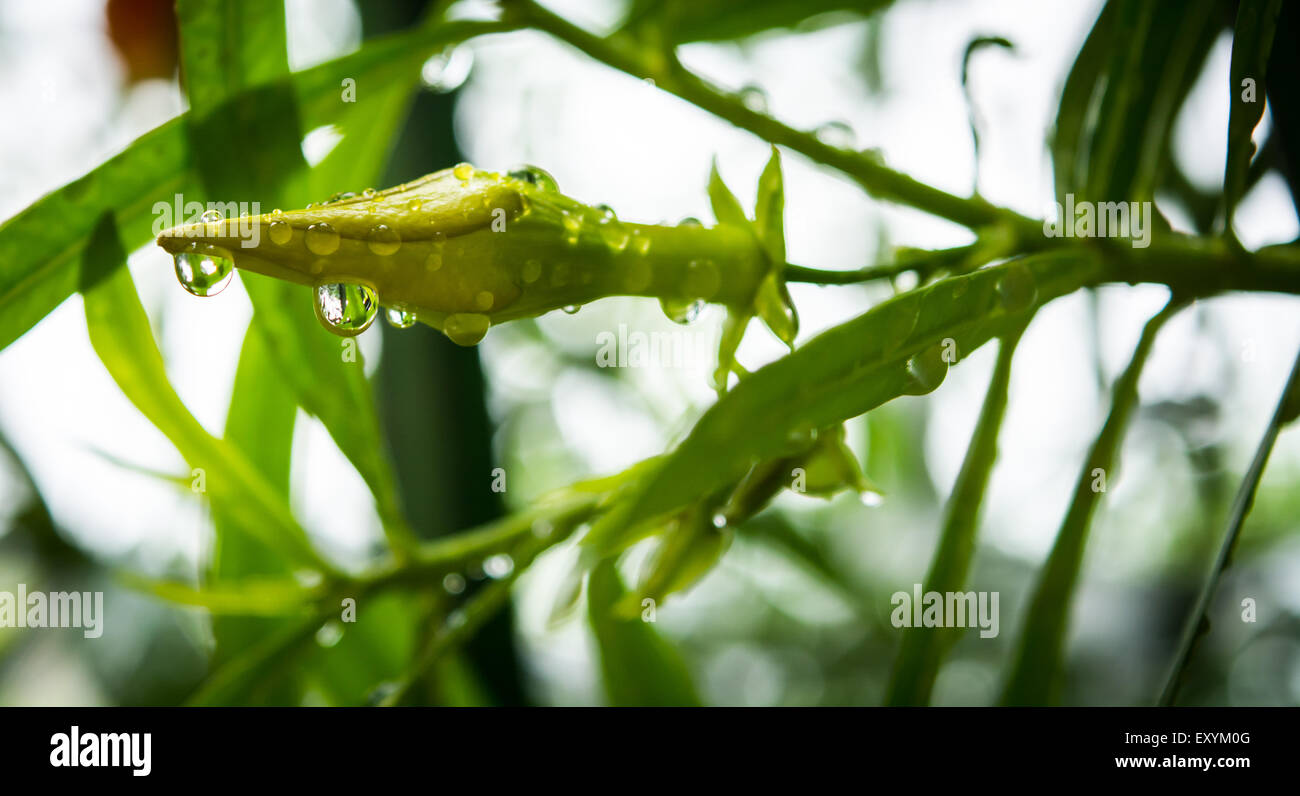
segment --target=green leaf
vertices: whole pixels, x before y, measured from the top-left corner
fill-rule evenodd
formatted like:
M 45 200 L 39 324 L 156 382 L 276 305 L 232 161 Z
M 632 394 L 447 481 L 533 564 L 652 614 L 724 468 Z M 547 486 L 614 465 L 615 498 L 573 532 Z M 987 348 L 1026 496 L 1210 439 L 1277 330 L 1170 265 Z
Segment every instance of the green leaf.
M 712 166 L 708 186 L 708 192 L 714 214 L 719 224 L 748 227 L 749 223 L 738 200 L 732 191 L 726 186 L 719 173 L 715 159 Z
M 1238 8 L 1230 67 L 1230 110 L 1224 186 L 1225 219 L 1226 229 L 1231 232 L 1232 218 L 1238 202 L 1244 194 L 1252 157 L 1256 148 L 1252 140 L 1252 134 L 1262 117 L 1265 106 L 1267 67 L 1282 3 L 1278 0 L 1244 0 Z M 1245 101 L 1243 83 L 1248 78 L 1255 82 L 1250 101 Z
M 1174 662 L 1159 701 L 1161 705 L 1172 705 L 1182 684 L 1184 673 L 1199 640 L 1209 627 L 1209 611 L 1223 573 L 1231 561 L 1246 519 L 1254 503 L 1255 495 L 1280 431 L 1287 424 L 1295 419 L 1297 407 L 1300 407 L 1300 354 L 1298 354 L 1274 413 L 1260 440 L 1250 467 L 1240 484 L 1231 509 L 1227 526 L 1218 556 L 1190 614 L 1175 655 Z
M 270 8 L 259 0 L 225 0 L 219 4 L 199 0 L 177 0 L 177 17 L 180 30 L 182 72 L 191 115 L 204 118 L 225 100 L 250 86 L 268 82 L 288 73 L 284 9 Z
M 1159 331 L 1165 322 L 1185 306 L 1184 301 L 1172 300 L 1145 325 L 1129 364 L 1113 386 L 1110 412 L 1091 447 L 1078 477 L 1072 499 L 1030 600 L 1016 655 L 1001 699 L 1005 705 L 1043 705 L 1052 702 L 1059 680 L 1065 640 L 1073 594 L 1078 581 L 1091 520 L 1105 492 L 1092 488 L 1097 477 L 1106 478 L 1106 487 L 1115 483 L 1114 473 L 1128 421 L 1138 401 L 1138 385 L 1141 374 Z
M 609 704 L 615 706 L 696 706 L 699 700 L 686 667 L 676 650 L 656 632 L 651 624 L 638 617 L 629 619 L 616 612 L 615 605 L 625 599 L 625 592 L 613 562 L 606 562 L 596 567 L 590 574 L 588 582 L 588 615 L 600 654 L 602 672 Z
M 1006 408 L 1012 360 L 1020 335 L 1017 330 L 1001 340 L 997 359 L 977 423 L 951 494 L 945 507 L 943 526 L 936 552 L 925 580 L 925 590 L 944 593 L 961 591 L 966 582 L 975 550 L 981 508 L 997 454 L 997 439 Z M 889 705 L 927 705 L 942 658 L 961 633 L 935 629 L 904 635 L 885 701 Z
M 784 214 L 784 193 L 780 154 L 776 146 L 771 146 L 771 156 L 759 178 L 755 208 L 755 229 L 764 249 L 772 263 L 784 265 L 786 257 L 783 222 Z
M 126 256 L 112 216 L 104 213 L 84 251 L 80 284 L 91 343 L 110 374 L 132 403 L 173 443 L 191 467 L 205 469 L 208 493 L 218 511 L 227 512 L 240 528 L 303 565 L 333 572 L 333 567 L 315 551 L 303 529 L 297 524 L 287 504 L 246 458 L 231 446 L 211 436 L 188 411 L 167 380 L 164 364 L 129 272 L 123 266 Z
M 1086 254 L 1072 251 L 1037 255 L 940 281 L 882 303 L 865 314 L 821 334 L 791 354 L 749 375 L 708 410 L 683 442 L 643 476 L 634 493 L 597 522 L 582 543 L 603 555 L 613 554 L 640 535 L 640 528 L 686 507 L 740 478 L 753 462 L 791 453 L 791 446 L 815 430 L 833 426 L 899 396 L 935 388 L 941 378 L 943 341 L 951 337 L 965 353 L 1021 324 L 1036 307 L 1071 290 L 1101 265 Z

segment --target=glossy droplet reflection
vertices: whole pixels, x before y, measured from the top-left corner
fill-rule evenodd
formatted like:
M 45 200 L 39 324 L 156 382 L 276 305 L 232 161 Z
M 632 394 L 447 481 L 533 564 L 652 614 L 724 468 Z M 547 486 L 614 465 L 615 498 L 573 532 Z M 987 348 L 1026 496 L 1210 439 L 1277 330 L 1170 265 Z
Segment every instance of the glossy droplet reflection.
M 174 264 L 177 278 L 186 291 L 198 297 L 209 297 L 219 294 L 229 285 L 233 277 L 234 267 L 229 251 L 205 244 L 191 243 L 185 251 L 174 255 Z
M 271 241 L 277 245 L 283 246 L 288 244 L 292 238 L 292 228 L 288 223 L 282 220 L 275 220 L 270 223 L 268 233 Z
M 763 89 L 755 85 L 748 85 L 740 90 L 739 95 L 740 100 L 748 110 L 758 113 L 766 113 L 768 109 L 768 99 Z
M 348 337 L 359 334 L 369 327 L 378 312 L 378 299 L 374 290 L 367 286 L 355 283 L 320 284 L 316 289 L 316 299 L 315 306 L 317 317 L 326 328 L 337 335 Z
M 922 395 L 932 392 L 944 381 L 949 366 L 944 356 L 943 345 L 933 345 L 909 359 L 906 365 L 907 381 L 904 392 L 910 395 Z
M 401 246 L 400 236 L 394 229 L 384 224 L 380 224 L 371 229 L 367 238 L 367 245 L 370 251 L 379 256 L 390 256 L 399 250 Z
M 558 184 L 553 176 L 545 170 L 535 166 L 524 164 L 508 171 L 507 177 L 531 184 L 544 191 L 553 192 L 559 192 Z
M 829 146 L 841 149 L 850 150 L 854 148 L 856 143 L 856 137 L 852 128 L 843 121 L 830 121 L 817 128 L 815 134 L 818 140 Z
M 430 57 L 421 67 L 421 79 L 426 88 L 436 93 L 448 93 L 460 87 L 466 80 L 473 66 L 473 53 L 467 46 L 446 49 Z
M 214 209 L 210 209 L 200 215 L 200 221 L 206 224 L 217 223 L 224 220 L 223 214 L 219 211 Z
M 385 311 L 385 318 L 388 323 L 395 328 L 400 329 L 407 329 L 414 325 L 418 319 L 414 312 L 393 308 L 387 308 Z
M 1020 262 L 1013 262 L 1007 266 L 1007 271 L 997 283 L 996 288 L 1000 302 L 1004 310 L 1009 313 L 1017 313 L 1027 308 L 1037 300 L 1037 286 L 1033 275 L 1027 266 Z
M 699 300 L 661 298 L 660 303 L 663 311 L 668 319 L 679 324 L 688 324 L 697 319 L 704 306 L 704 302 Z
M 476 345 L 483 340 L 490 326 L 490 318 L 486 315 L 478 313 L 457 313 L 449 316 L 445 319 L 443 329 L 445 335 L 453 342 L 462 346 L 471 346 Z
M 319 222 L 308 227 L 304 237 L 305 244 L 308 250 L 315 254 L 323 256 L 329 255 L 338 250 L 340 243 L 340 237 L 330 224 L 323 222 Z
M 453 175 L 458 179 L 462 181 L 467 181 L 473 176 L 475 169 L 471 163 L 463 162 L 456 165 L 453 169 Z

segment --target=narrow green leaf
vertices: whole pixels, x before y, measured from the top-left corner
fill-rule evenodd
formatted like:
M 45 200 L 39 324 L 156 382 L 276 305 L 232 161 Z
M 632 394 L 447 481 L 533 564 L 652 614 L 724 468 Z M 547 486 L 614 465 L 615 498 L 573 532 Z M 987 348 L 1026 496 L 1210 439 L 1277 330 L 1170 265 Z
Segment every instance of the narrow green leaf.
M 1175 655 L 1174 662 L 1159 701 L 1161 705 L 1172 705 L 1178 694 L 1188 664 L 1200 638 L 1209 628 L 1209 611 L 1223 573 L 1231 560 L 1246 519 L 1254 503 L 1255 495 L 1272 451 L 1282 427 L 1296 418 L 1296 410 L 1300 405 L 1300 354 L 1298 354 L 1273 416 L 1258 445 L 1250 467 L 1240 485 L 1233 503 L 1221 548 L 1188 619 Z
M 590 573 L 588 583 L 588 610 L 589 620 L 600 654 L 602 672 L 609 704 L 615 706 L 696 706 L 699 702 L 689 674 L 677 651 L 656 632 L 650 623 L 639 617 L 627 618 L 616 612 L 615 607 L 626 595 L 617 571 L 612 562 L 604 562 Z M 655 610 L 653 605 L 647 605 L 646 610 Z
M 1098 478 L 1104 479 L 1109 488 L 1115 483 L 1114 473 L 1128 421 L 1138 401 L 1138 382 L 1158 334 L 1165 322 L 1186 305 L 1181 300 L 1171 299 L 1168 305 L 1148 321 L 1143 330 L 1129 364 L 1114 384 L 1110 411 L 1090 450 L 1078 477 L 1072 499 L 1030 600 L 1016 655 L 1002 698 L 1004 705 L 1043 705 L 1053 701 L 1059 679 L 1073 594 L 1078 581 L 1091 520 L 1105 491 L 1094 488 Z
M 712 166 L 708 186 L 708 192 L 714 214 L 719 224 L 748 227 L 749 223 L 737 198 L 722 180 L 715 159 Z
M 978 419 L 960 470 L 945 508 L 943 525 L 935 555 L 925 580 L 925 592 L 960 592 L 965 585 L 974 554 L 982 504 L 997 455 L 997 440 L 1006 408 L 1012 360 L 1020 337 L 1018 330 L 1000 340 L 998 356 Z M 932 629 L 904 634 L 885 701 L 889 705 L 928 705 L 938 669 L 945 654 L 960 635 L 960 631 Z
M 1252 158 L 1256 148 L 1252 140 L 1252 134 L 1262 117 L 1265 108 L 1267 67 L 1282 3 L 1281 0 L 1243 0 L 1238 7 L 1230 66 L 1230 105 L 1224 187 L 1225 221 L 1227 231 L 1231 233 L 1232 218 L 1238 202 L 1243 196 Z

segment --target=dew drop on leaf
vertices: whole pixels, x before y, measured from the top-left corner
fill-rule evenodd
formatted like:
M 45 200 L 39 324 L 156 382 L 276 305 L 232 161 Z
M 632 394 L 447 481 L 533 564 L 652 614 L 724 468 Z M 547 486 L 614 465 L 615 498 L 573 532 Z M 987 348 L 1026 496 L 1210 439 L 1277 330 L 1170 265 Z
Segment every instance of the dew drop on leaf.
M 354 336 L 366 330 L 377 315 L 378 299 L 374 289 L 358 283 L 334 283 L 317 286 L 315 308 L 318 319 L 329 331 L 344 337 Z
M 340 246 L 340 237 L 332 226 L 324 222 L 319 222 L 308 227 L 304 237 L 305 244 L 308 250 L 315 254 L 323 256 L 333 254 Z
M 944 381 L 949 366 L 944 358 L 942 345 L 933 345 L 909 359 L 906 365 L 907 382 L 904 391 L 908 395 L 922 395 L 932 392 Z
M 396 308 L 387 308 L 385 311 L 385 320 L 393 327 L 399 329 L 411 328 L 417 321 L 416 313 Z
M 377 256 L 388 256 L 397 252 L 401 246 L 400 236 L 394 229 L 384 224 L 379 224 L 370 230 L 367 240 L 368 249 Z
M 453 169 L 453 175 L 463 182 L 468 181 L 474 174 L 475 169 L 471 163 L 463 162 L 456 165 Z
M 183 287 L 191 294 L 200 297 L 209 297 L 217 295 L 229 285 L 233 277 L 234 267 L 230 254 L 225 249 L 205 244 L 191 243 L 184 252 L 174 254 L 174 264 L 177 277 Z
M 291 241 L 293 232 L 291 226 L 286 222 L 282 220 L 274 220 L 269 226 L 269 236 L 272 242 L 281 246 L 287 245 Z
M 768 109 L 768 101 L 767 96 L 763 89 L 755 85 L 748 85 L 740 90 L 739 97 L 741 101 L 747 109 L 756 113 L 766 113 Z
M 849 125 L 841 121 L 830 121 L 818 127 L 815 133 L 818 140 L 827 145 L 838 149 L 851 150 L 855 148 L 856 138 L 854 131 Z
M 224 218 L 220 211 L 214 209 L 210 209 L 200 215 L 200 222 L 207 224 L 222 222 Z
M 1032 273 L 1027 266 L 1019 262 L 1009 264 L 1006 272 L 996 285 L 999 300 L 1004 310 L 1009 313 L 1017 313 L 1027 308 L 1037 300 L 1037 287 Z
M 510 170 L 507 175 L 509 178 L 528 183 L 543 191 L 550 192 L 559 192 L 558 184 L 553 176 L 546 171 L 538 167 L 525 164 Z
M 478 313 L 454 313 L 445 319 L 443 329 L 445 335 L 453 342 L 459 345 L 468 347 L 476 345 L 483 340 L 490 326 L 490 318 L 486 315 Z

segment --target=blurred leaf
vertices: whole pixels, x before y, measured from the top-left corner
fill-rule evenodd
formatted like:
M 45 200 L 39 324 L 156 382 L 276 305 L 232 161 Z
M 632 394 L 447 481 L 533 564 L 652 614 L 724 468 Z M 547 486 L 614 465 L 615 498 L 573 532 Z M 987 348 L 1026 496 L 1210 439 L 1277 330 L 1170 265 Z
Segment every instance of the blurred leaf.
M 926 592 L 952 593 L 963 591 L 975 551 L 981 508 L 997 455 L 997 442 L 1006 406 L 1012 360 L 1020 337 L 1018 330 L 1000 340 L 998 356 L 972 437 L 944 511 L 943 527 L 934 557 L 924 583 Z M 885 701 L 889 705 L 925 705 L 929 703 L 934 681 L 945 653 L 962 632 L 937 629 L 904 634 Z
M 1167 306 L 1147 322 L 1128 365 L 1114 384 L 1110 411 L 1090 450 L 1077 480 L 1071 502 L 1030 599 L 1017 650 L 1002 698 L 1004 705 L 1044 705 L 1052 702 L 1061 673 L 1063 652 L 1073 595 L 1078 581 L 1091 520 L 1106 491 L 1093 488 L 1097 478 L 1103 477 L 1105 488 L 1113 488 L 1116 481 L 1115 471 L 1128 421 L 1138 401 L 1138 385 L 1142 371 L 1160 330 L 1165 322 L 1186 305 L 1180 300 L 1171 299 Z
M 1169 153 L 1163 148 L 1176 114 L 1199 73 L 1215 37 L 1222 27 L 1215 0 L 1108 0 L 1070 71 L 1058 110 L 1052 148 L 1058 200 L 1072 192 L 1079 201 L 1151 200 L 1161 171 L 1169 165 Z
M 303 612 L 315 595 L 292 578 L 247 577 L 210 583 L 200 588 L 178 582 L 152 579 L 128 574 L 121 577 L 127 586 L 177 604 L 202 608 L 211 613 L 244 617 L 282 616 Z M 257 638 L 263 638 L 268 633 L 261 633 Z M 273 625 L 259 625 L 265 629 Z
M 256 536 L 300 564 L 329 571 L 333 568 L 315 551 L 302 528 L 298 525 L 287 504 L 240 452 L 209 434 L 189 412 L 169 384 L 162 359 L 129 272 L 123 266 L 125 253 L 112 216 L 104 213 L 84 251 L 80 284 L 91 343 L 104 365 L 131 402 L 173 443 L 192 467 L 205 469 L 208 493 L 218 511 L 227 512 L 243 531 Z
M 1179 692 L 1187 666 L 1201 636 L 1209 627 L 1211 605 L 1224 571 L 1232 560 L 1244 523 L 1254 504 L 1256 493 L 1281 429 L 1300 414 L 1300 354 L 1298 354 L 1272 417 L 1261 438 L 1250 466 L 1239 487 L 1231 509 L 1221 548 L 1208 577 L 1189 616 L 1174 658 L 1174 662 L 1159 701 L 1161 705 L 1172 705 Z
M 600 654 L 601 666 L 609 704 L 613 706 L 696 706 L 699 701 L 687 670 L 677 651 L 656 632 L 651 624 L 638 617 L 629 619 L 615 612 L 615 605 L 625 598 L 625 592 L 613 562 L 604 562 L 591 572 L 588 581 L 588 616 Z
M 807 433 L 838 424 L 899 396 L 928 391 L 938 386 L 943 339 L 952 337 L 965 353 L 1020 324 L 1035 307 L 1071 290 L 1096 262 L 1077 252 L 1065 252 L 1032 256 L 940 281 L 882 303 L 865 314 L 821 334 L 791 354 L 751 374 L 708 410 L 683 442 L 641 477 L 637 490 L 598 521 L 583 543 L 600 555 L 612 555 L 638 536 L 638 528 L 695 502 L 744 474 L 751 462 L 780 456 Z
M 974 189 L 978 194 L 979 183 L 978 174 L 980 159 L 979 155 L 980 147 L 979 129 L 980 124 L 973 99 L 970 92 L 969 77 L 970 64 L 973 56 L 977 51 L 995 46 L 1015 53 L 1015 45 L 1009 40 L 1000 36 L 983 36 L 970 40 L 964 52 L 962 62 L 961 81 L 972 137 L 976 176 Z
M 1266 74 L 1282 0 L 1243 0 L 1238 7 L 1230 67 L 1230 109 L 1224 191 L 1226 230 L 1231 234 L 1232 218 L 1238 202 L 1244 194 L 1252 157 L 1256 153 L 1252 135 L 1264 113 L 1266 92 Z M 1250 101 L 1245 101 L 1243 83 L 1247 79 L 1255 81 Z

